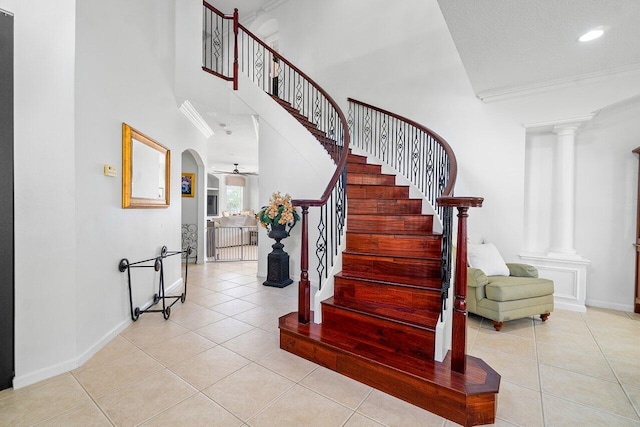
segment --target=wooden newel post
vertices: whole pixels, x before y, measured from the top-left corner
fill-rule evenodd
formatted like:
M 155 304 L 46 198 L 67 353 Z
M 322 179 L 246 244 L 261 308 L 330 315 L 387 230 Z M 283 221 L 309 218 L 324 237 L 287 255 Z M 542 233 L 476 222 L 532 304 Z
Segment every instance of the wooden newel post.
M 301 257 L 301 271 L 299 284 L 298 301 L 298 319 L 299 323 L 308 324 L 310 321 L 310 285 L 308 273 L 308 206 L 302 206 L 302 234 Z
M 466 308 L 467 284 L 467 227 L 468 209 L 471 207 L 481 207 L 484 199 L 475 197 L 444 197 L 437 200 L 440 206 L 456 207 L 458 210 L 458 224 L 457 239 L 456 260 L 454 284 L 454 293 L 451 358 L 451 369 L 457 372 L 464 373 L 466 369 L 466 328 L 467 312 Z
M 238 57 L 238 42 L 239 22 L 239 18 L 238 9 L 236 8 L 234 9 L 233 18 L 234 44 L 234 51 L 233 74 L 233 89 L 238 91 L 238 72 L 239 68 Z

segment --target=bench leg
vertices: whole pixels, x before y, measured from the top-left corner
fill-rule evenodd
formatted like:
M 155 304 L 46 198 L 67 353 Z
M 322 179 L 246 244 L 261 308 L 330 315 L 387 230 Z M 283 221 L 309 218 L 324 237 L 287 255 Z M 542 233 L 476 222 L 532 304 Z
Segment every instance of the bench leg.
M 500 331 L 503 325 L 503 322 L 501 322 L 493 321 L 493 325 L 495 330 L 498 331 Z
M 547 320 L 550 315 L 550 313 L 546 312 L 548 313 L 544 313 L 540 315 L 540 320 L 541 318 L 542 322 L 545 322 Z

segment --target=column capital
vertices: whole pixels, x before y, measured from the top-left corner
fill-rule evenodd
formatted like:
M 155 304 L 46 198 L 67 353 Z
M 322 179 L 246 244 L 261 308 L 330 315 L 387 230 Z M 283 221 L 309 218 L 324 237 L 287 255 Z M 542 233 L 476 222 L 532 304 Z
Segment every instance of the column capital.
M 578 128 L 595 117 L 595 114 L 587 114 L 587 115 L 571 117 L 569 118 L 545 121 L 544 122 L 528 123 L 523 124 L 523 128 L 538 132 L 550 131 L 557 134 L 556 129 L 572 128 L 573 127 Z

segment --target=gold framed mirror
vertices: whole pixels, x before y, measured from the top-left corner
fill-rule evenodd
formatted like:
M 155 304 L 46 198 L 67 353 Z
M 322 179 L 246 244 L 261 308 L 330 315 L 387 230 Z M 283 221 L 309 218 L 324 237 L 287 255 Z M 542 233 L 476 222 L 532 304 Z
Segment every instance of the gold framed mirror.
M 123 152 L 122 179 L 122 208 L 167 208 L 170 203 L 170 150 L 123 122 L 122 127 L 122 148 Z

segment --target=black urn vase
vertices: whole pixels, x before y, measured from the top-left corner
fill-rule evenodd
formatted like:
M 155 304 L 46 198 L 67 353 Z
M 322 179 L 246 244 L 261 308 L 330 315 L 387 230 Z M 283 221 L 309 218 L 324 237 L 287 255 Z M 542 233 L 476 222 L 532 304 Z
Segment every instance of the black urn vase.
M 283 250 L 284 245 L 280 241 L 289 236 L 289 232 L 293 226 L 292 224 L 287 231 L 286 225 L 277 224 L 271 226 L 268 236 L 277 241 L 272 245 L 273 251 L 269 253 L 267 258 L 268 266 L 267 279 L 262 285 L 282 288 L 294 282 L 289 276 L 289 254 Z

